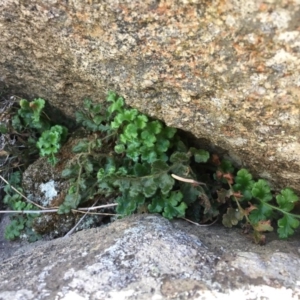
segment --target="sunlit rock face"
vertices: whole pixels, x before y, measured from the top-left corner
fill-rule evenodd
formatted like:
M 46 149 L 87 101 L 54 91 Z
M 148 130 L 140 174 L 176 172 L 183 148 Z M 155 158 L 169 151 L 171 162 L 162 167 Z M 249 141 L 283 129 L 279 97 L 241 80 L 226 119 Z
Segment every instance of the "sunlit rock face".
M 207 141 L 206 146 L 215 149 L 223 149 L 239 166 L 245 166 L 256 175 L 268 179 L 275 188 L 289 186 L 299 191 L 300 167 L 300 66 L 300 5 L 299 1 L 283 0 L 279 1 L 235 0 L 222 1 L 184 0 L 146 1 L 118 0 L 85 1 L 81 0 L 60 1 L 50 0 L 41 1 L 2 0 L 0 4 L 0 79 L 16 93 L 25 94 L 30 98 L 43 97 L 71 117 L 81 105 L 84 98 L 88 97 L 95 101 L 103 101 L 108 90 L 116 91 L 125 97 L 127 103 L 150 115 L 165 121 L 168 125 L 183 129 Z

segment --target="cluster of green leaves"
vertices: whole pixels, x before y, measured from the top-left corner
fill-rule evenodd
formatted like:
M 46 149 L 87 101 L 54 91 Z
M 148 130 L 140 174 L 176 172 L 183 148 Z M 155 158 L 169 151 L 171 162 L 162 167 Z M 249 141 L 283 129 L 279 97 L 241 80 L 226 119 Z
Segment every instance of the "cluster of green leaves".
M 4 190 L 6 194 L 3 201 L 9 208 L 16 211 L 20 211 L 20 214 L 15 214 L 10 217 L 11 221 L 5 229 L 5 239 L 12 240 L 17 238 L 21 236 L 19 235 L 25 234 L 28 240 L 32 242 L 37 240 L 41 237 L 32 230 L 32 223 L 34 219 L 38 214 L 22 214 L 22 210 L 34 210 L 37 208 L 31 204 L 24 201 L 21 195 L 15 192 L 11 187 L 12 186 L 16 189 L 21 193 L 23 193 L 23 189 L 21 187 L 21 174 L 18 170 L 17 172 L 12 173 L 9 179 L 9 184 L 5 186 Z
M 60 213 L 66 213 L 80 204 L 100 194 L 108 197 L 113 195 L 118 203 L 117 212 L 121 215 L 128 215 L 140 210 L 155 213 L 160 213 L 168 219 L 187 216 L 199 222 L 207 222 L 223 214 L 223 222 L 224 226 L 230 227 L 243 221 L 253 227 L 255 240 L 260 243 L 264 237 L 261 232 L 273 229 L 270 222 L 277 221 L 279 238 L 285 238 L 292 234 L 299 225 L 299 216 L 291 213 L 298 198 L 291 189 L 284 189 L 276 198 L 277 203 L 273 203 L 273 197 L 268 183 L 263 180 L 254 181 L 248 171 L 243 168 L 235 175 L 235 170 L 230 161 L 225 159 L 215 163 L 214 181 L 209 180 L 213 188 L 197 184 L 197 180 L 201 179 L 210 156 L 207 151 L 185 145 L 176 130 L 133 109 L 125 106 L 124 99 L 111 91 L 107 98 L 108 106 L 105 110 L 101 104 L 94 104 L 87 100 L 84 104 L 84 110 L 76 114 L 77 119 L 88 131 L 93 133 L 91 137 L 80 141 L 72 150 L 76 155 L 71 165 L 63 171 L 63 176 L 70 179 L 71 185 L 67 196 L 60 208 Z M 189 182 L 173 180 L 172 173 L 184 179 L 194 180 Z
M 3 200 L 4 204 L 13 210 L 19 211 L 28 210 L 34 210 L 33 206 L 25 201 L 22 197 L 11 188 L 11 185 L 23 193 L 21 186 L 21 170 L 24 170 L 33 160 L 37 158 L 38 153 L 42 156 L 48 156 L 48 162 L 54 165 L 57 161 L 55 155 L 59 150 L 62 144 L 66 140 L 67 134 L 67 129 L 63 126 L 57 125 L 53 125 L 44 111 L 45 107 L 45 100 L 38 98 L 30 102 L 24 99 L 19 101 L 19 107 L 17 111 L 15 106 L 11 106 L 10 114 L 12 114 L 11 122 L 5 125 L 0 126 L 0 132 L 8 139 L 14 136 L 15 140 L 15 144 L 7 143 L 5 149 L 10 155 L 13 166 L 9 166 L 6 168 L 16 169 L 20 170 L 14 173 L 10 170 L 5 175 L 10 178 L 10 184 L 4 187 L 5 196 Z M 8 239 L 14 239 L 25 233 L 29 241 L 34 241 L 39 237 L 31 230 L 33 218 L 38 214 L 34 214 L 20 215 L 18 214 L 11 217 L 11 222 L 6 228 L 5 237 Z
M 108 109 L 110 116 L 115 115 L 110 124 L 112 130 L 120 131 L 114 150 L 118 154 L 125 154 L 130 159 L 135 162 L 141 161 L 139 162 L 151 163 L 157 160 L 165 162 L 169 159 L 166 153 L 171 146 L 172 148 L 172 140 L 176 132 L 176 128 L 167 127 L 161 122 L 157 120 L 151 120 L 145 115 L 140 113 L 135 109 L 124 109 L 124 100 L 121 98 L 115 99 L 113 93 L 108 97 L 108 101 L 112 102 L 111 106 Z
M 49 129 L 50 125 L 46 117 L 42 112 L 45 104 L 44 100 L 40 98 L 30 102 L 24 99 L 19 101 L 19 107 L 16 111 L 16 106 L 11 106 L 8 113 L 12 115 L 10 122 L 6 122 L 6 124 L 1 124 L 0 128 L 0 132 L 8 142 L 5 145 L 5 151 L 11 154 L 12 157 L 15 157 L 14 164 L 22 164 L 27 165 L 31 162 L 31 158 L 36 156 L 38 152 L 36 145 L 39 136 L 43 130 Z M 12 136 L 14 136 L 14 143 L 9 142 Z M 23 150 L 19 150 L 20 147 Z
M 38 98 L 30 102 L 22 98 L 19 103 L 20 107 L 17 113 L 12 118 L 12 124 L 15 130 L 21 132 L 27 129 L 36 129 L 40 133 L 50 128 L 50 123 L 47 119 L 45 114 L 43 114 L 43 110 L 45 106 L 45 100 Z
M 170 172 L 175 171 L 179 172 L 188 170 L 189 154 L 182 155 L 178 152 L 174 152 L 170 157 L 169 161 L 165 162 L 161 160 L 156 160 L 152 163 L 144 162 L 134 162 L 131 166 L 130 162 L 131 158 L 129 158 L 128 168 L 120 167 L 114 173 L 112 169 L 107 171 L 102 168 L 98 170 L 97 177 L 99 186 L 102 187 L 103 183 L 111 188 L 117 188 L 121 195 L 116 199 L 118 203 L 117 212 L 123 215 L 128 215 L 134 212 L 140 207 L 147 205 L 148 211 L 154 213 L 162 213 L 164 217 L 171 219 L 175 217 L 184 217 L 187 206 L 183 199 L 183 195 L 179 186 L 175 187 L 175 180 L 171 177 Z
M 55 155 L 59 150 L 62 144 L 66 140 L 68 131 L 66 127 L 59 125 L 51 126 L 51 122 L 48 120 L 47 116 L 44 112 L 45 100 L 38 98 L 30 102 L 24 99 L 20 100 L 20 107 L 17 113 L 13 116 L 12 121 L 12 125 L 19 133 L 25 130 L 30 133 L 28 141 L 31 145 L 34 144 L 39 150 L 40 156 L 47 156 L 50 164 L 55 165 L 58 161 Z
M 259 243 L 264 243 L 265 236 L 261 233 L 267 231 L 273 231 L 272 223 L 277 222 L 277 231 L 280 238 L 286 238 L 294 234 L 294 230 L 299 227 L 300 223 L 299 221 L 300 215 L 291 212 L 299 200 L 297 196 L 292 189 L 288 188 L 283 189 L 278 195 L 274 196 L 271 192 L 270 186 L 266 180 L 260 179 L 255 181 L 250 173 L 246 169 L 242 169 L 237 172 L 236 176 L 233 176 L 233 167 L 223 169 L 221 165 L 219 169 L 218 177 L 224 180 L 226 180 L 230 188 L 230 193 L 226 195 L 235 199 L 237 206 L 227 208 L 227 212 L 223 216 L 223 225 L 227 227 L 231 227 L 244 219 L 253 227 L 255 241 Z
M 79 123 L 89 131 L 94 132 L 101 131 L 103 132 L 109 130 L 109 124 L 107 124 L 107 121 L 108 115 L 106 111 L 103 111 L 103 108 L 101 104 L 94 104 L 89 100 L 85 99 L 83 106 L 83 110 L 79 111 L 76 111 L 75 115 L 76 117 L 76 121 Z
M 230 161 L 225 159 L 221 160 L 215 155 L 211 155 L 205 150 L 191 147 L 185 143 L 175 128 L 168 127 L 160 121 L 151 118 L 125 105 L 124 99 L 113 92 L 109 92 L 105 105 L 85 100 L 82 111 L 76 112 L 76 121 L 85 129 L 85 138 L 81 139 L 73 148 L 74 157 L 63 171 L 61 176 L 69 181 L 69 188 L 63 203 L 59 207 L 58 213 L 65 214 L 81 205 L 89 205 L 95 197 L 100 196 L 115 200 L 118 204 L 116 210 L 121 216 L 129 215 L 137 211 L 146 211 L 152 213 L 161 213 L 165 218 L 187 217 L 203 224 L 222 216 L 223 226 L 230 227 L 240 224 L 246 228 L 252 226 L 256 243 L 263 243 L 265 238 L 263 232 L 272 231 L 275 224 L 280 238 L 285 238 L 293 234 L 300 224 L 298 215 L 293 211 L 298 198 L 292 190 L 288 188 L 282 190 L 278 195 L 274 196 L 268 183 L 262 179 L 255 181 L 246 169 L 242 169 L 237 172 Z M 41 98 L 29 103 L 25 99 L 20 102 L 21 107 L 12 122 L 16 130 L 35 129 L 39 138 L 34 144 L 38 147 L 41 156 L 48 156 L 50 164 L 55 164 L 57 160 L 56 156 L 67 136 L 67 128 L 58 125 L 52 126 L 43 113 L 45 102 Z M 33 216 L 28 215 L 27 219 L 23 216 L 14 216 L 5 236 L 10 239 L 19 236 L 32 222 Z M 32 205 L 26 203 L 7 186 L 5 201 L 13 210 L 33 209 Z M 19 174 L 11 177 L 12 185 L 20 187 Z
M 76 155 L 71 165 L 64 170 L 62 175 L 70 180 L 71 185 L 64 203 L 60 206 L 59 213 L 65 213 L 98 194 L 107 196 L 115 195 L 118 203 L 117 212 L 121 215 L 128 215 L 139 209 L 146 209 L 150 212 L 162 213 L 165 218 L 183 217 L 188 206 L 184 201 L 185 184 L 176 183 L 170 173 L 191 178 L 195 177 L 190 168 L 190 161 L 192 157 L 198 162 L 206 162 L 209 157 L 208 152 L 194 148 L 188 149 L 180 139 L 175 128 L 168 127 L 160 121 L 152 119 L 134 109 L 126 107 L 123 99 L 111 91 L 106 98 L 110 105 L 104 110 L 100 104 L 93 104 L 89 101 L 85 101 L 84 110 L 76 114 L 77 120 L 88 130 L 95 133 L 91 139 L 85 139 L 79 142 L 72 150 Z
M 54 156 L 58 152 L 61 147 L 62 143 L 66 140 L 68 131 L 66 127 L 59 125 L 54 125 L 56 126 L 52 126 L 49 130 L 44 131 L 36 144 L 40 151 L 40 156 L 48 156 L 48 162 L 53 165 L 55 165 L 58 161 L 58 159 Z

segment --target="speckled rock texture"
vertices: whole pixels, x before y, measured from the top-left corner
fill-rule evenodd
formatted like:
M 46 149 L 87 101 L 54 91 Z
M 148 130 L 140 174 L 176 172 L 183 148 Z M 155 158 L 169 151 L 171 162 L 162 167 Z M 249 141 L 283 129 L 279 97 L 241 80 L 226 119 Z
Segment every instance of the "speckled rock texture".
M 0 7 L 0 80 L 11 86 L 16 93 L 24 93 L 31 97 L 37 96 L 45 98 L 71 116 L 82 103 L 83 98 L 89 97 L 96 101 L 103 101 L 106 90 L 115 90 L 125 97 L 127 103 L 150 115 L 165 121 L 169 125 L 191 132 L 198 138 L 206 140 L 208 145 L 214 145 L 215 149 L 224 149 L 239 164 L 247 167 L 256 175 L 270 180 L 275 188 L 289 186 L 299 191 L 300 167 L 300 31 L 300 0 L 294 0 L 175 0 L 105 0 L 97 1 L 71 0 L 67 1 L 49 0 L 1 0 Z
M 117 221 L 105 227 L 80 232 L 71 237 L 54 240 L 25 249 L 20 249 L 9 258 L 0 262 L 0 299 L 10 300 L 45 299 L 134 299 L 138 300 L 161 299 L 258 299 L 300 299 L 300 276 L 299 240 L 293 244 L 285 244 L 284 250 L 280 249 L 274 252 L 277 244 L 262 247 L 253 245 L 242 236 L 231 230 L 229 234 L 224 234 L 226 229 L 201 227 L 197 232 L 193 224 L 171 223 L 162 217 L 153 215 L 136 215 L 129 218 Z M 231 250 L 234 244 L 235 250 Z

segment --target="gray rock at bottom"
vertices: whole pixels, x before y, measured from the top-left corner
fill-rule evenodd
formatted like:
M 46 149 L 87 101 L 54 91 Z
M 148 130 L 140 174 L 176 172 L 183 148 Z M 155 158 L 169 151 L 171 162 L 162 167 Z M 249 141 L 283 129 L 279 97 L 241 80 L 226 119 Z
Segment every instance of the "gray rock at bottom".
M 155 215 L 138 215 L 123 219 L 104 227 L 80 232 L 71 237 L 58 239 L 25 249 L 21 249 L 0 264 L 0 299 L 71 299 L 211 299 L 241 297 L 245 299 L 256 299 L 260 297 L 271 299 L 286 297 L 297 300 L 300 295 L 300 284 L 298 280 L 300 273 L 300 260 L 297 254 L 279 252 L 264 254 L 246 251 L 239 251 L 222 254 L 205 246 L 198 237 L 173 225 L 167 220 Z

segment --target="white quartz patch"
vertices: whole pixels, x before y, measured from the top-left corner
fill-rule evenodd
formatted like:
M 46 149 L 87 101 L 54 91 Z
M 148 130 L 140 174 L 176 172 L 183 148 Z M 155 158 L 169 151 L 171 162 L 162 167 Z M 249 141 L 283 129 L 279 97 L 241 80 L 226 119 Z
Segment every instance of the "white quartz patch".
M 44 200 L 45 203 L 43 203 L 44 206 L 48 204 L 53 199 L 58 195 L 57 191 L 55 187 L 55 183 L 54 180 L 51 180 L 46 183 L 41 183 L 39 187 L 40 189 L 44 194 L 45 199 Z

